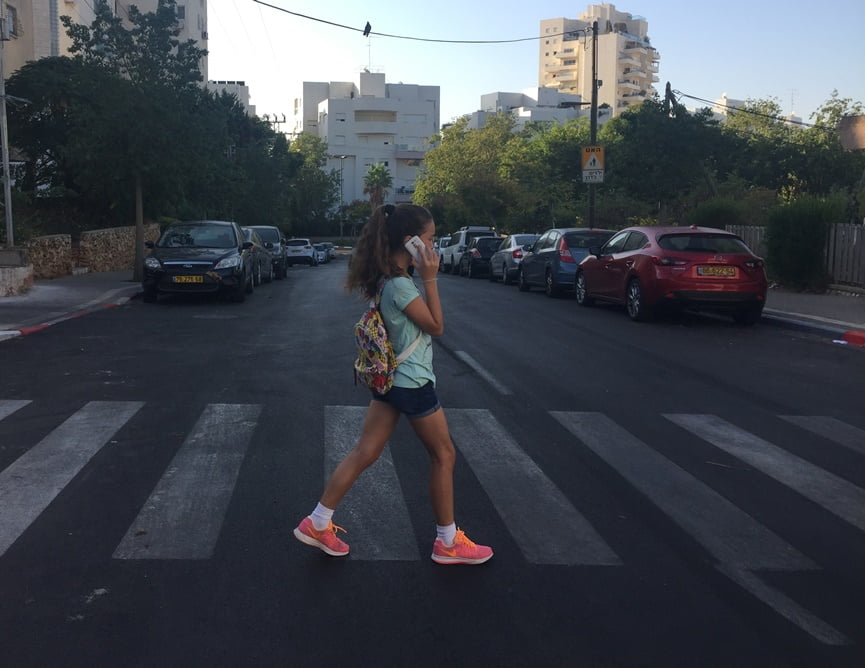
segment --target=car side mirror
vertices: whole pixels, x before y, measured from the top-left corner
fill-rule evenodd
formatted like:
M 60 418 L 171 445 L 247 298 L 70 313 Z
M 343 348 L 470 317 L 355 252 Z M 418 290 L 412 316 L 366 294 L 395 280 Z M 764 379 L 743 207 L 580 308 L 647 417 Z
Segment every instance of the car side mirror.
M 589 248 L 589 253 L 592 255 L 600 257 L 602 248 L 601 246 L 593 246 Z
M 525 244 L 522 248 L 523 250 L 528 252 L 532 250 L 533 246 L 533 244 Z
M 246 241 L 242 244 L 241 248 L 247 250 L 253 248 L 254 244 L 250 241 Z
M 459 252 L 463 252 L 466 251 L 467 247 L 466 245 L 460 245 L 458 249 Z
M 146 240 L 144 244 L 146 248 L 151 249 L 153 249 L 155 246 L 154 242 L 149 240 Z
M 274 244 L 271 242 L 265 242 L 265 248 L 270 249 L 274 248 Z

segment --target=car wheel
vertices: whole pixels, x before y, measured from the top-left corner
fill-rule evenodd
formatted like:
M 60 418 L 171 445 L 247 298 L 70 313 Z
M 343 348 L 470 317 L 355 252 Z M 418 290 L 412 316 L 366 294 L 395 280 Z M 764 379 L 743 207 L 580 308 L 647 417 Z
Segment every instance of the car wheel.
M 252 294 L 254 290 L 254 278 L 252 273 L 245 276 L 245 282 L 244 280 L 245 290 L 245 294 Z
M 508 286 L 512 284 L 512 279 L 508 271 L 508 267 L 505 263 L 502 268 L 502 285 Z
M 268 266 L 268 272 L 264 278 L 264 282 L 269 283 L 273 281 L 274 276 L 274 272 L 273 263 L 269 261 Z
M 450 272 L 453 276 L 454 275 L 458 274 L 459 270 L 459 266 L 460 265 L 456 264 L 452 261 L 450 267 Z
M 575 294 L 578 305 L 590 307 L 594 302 L 592 298 L 588 296 L 586 282 L 584 273 L 578 270 L 575 281 Z
M 522 270 L 520 269 L 517 274 L 517 285 L 519 290 L 523 292 L 527 292 L 530 290 L 530 286 L 526 280 Z
M 626 291 L 626 307 L 629 317 L 635 321 L 643 321 L 648 320 L 651 316 L 650 310 L 643 298 L 640 281 L 636 278 L 632 278 L 628 283 Z
M 158 291 L 154 289 L 145 289 L 142 293 L 142 301 L 146 303 L 156 303 L 158 299 Z
M 488 271 L 488 280 L 491 282 L 496 282 L 497 279 L 493 271 L 492 264 L 490 264 Z
M 466 276 L 471 279 L 477 277 L 476 273 L 473 270 L 473 266 L 471 261 L 470 260 L 467 264 Z
M 762 310 L 762 306 L 748 306 L 733 312 L 733 319 L 737 324 L 748 325 L 754 325 L 761 318 Z
M 256 263 L 253 271 L 252 278 L 252 282 L 254 287 L 260 286 L 261 282 L 261 268 L 260 263 Z
M 441 256 L 439 258 L 439 272 L 444 272 L 444 265 Z
M 552 272 L 548 269 L 545 274 L 545 294 L 549 297 L 555 297 L 559 295 L 560 291 L 554 280 Z

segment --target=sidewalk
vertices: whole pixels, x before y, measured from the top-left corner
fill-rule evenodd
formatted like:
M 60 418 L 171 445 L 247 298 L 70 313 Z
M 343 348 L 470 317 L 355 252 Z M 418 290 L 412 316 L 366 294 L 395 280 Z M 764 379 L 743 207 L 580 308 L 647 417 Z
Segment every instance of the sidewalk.
M 84 315 L 93 311 L 126 303 L 140 292 L 140 283 L 132 282 L 132 269 L 113 272 L 88 273 L 55 279 L 43 279 L 35 281 L 34 287 L 24 295 L 0 298 L 0 341 L 33 332 L 70 318 Z M 858 346 L 865 346 L 865 290 L 851 288 L 838 290 L 825 294 L 798 293 L 776 288 L 769 291 L 761 323 L 803 330 Z
M 33 287 L 26 294 L 0 298 L 0 340 L 31 333 L 73 317 L 77 317 L 100 309 L 123 304 L 140 292 L 140 283 L 132 281 L 132 269 L 113 272 L 87 273 L 54 279 L 44 279 L 36 280 Z

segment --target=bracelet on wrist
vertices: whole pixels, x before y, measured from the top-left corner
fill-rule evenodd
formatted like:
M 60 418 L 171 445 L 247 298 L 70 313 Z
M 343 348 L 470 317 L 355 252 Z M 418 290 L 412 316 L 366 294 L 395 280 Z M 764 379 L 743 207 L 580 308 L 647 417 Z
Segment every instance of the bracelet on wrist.
M 422 281 L 424 284 L 427 283 L 437 282 L 438 279 L 436 278 L 432 278 L 434 279 L 426 279 Z

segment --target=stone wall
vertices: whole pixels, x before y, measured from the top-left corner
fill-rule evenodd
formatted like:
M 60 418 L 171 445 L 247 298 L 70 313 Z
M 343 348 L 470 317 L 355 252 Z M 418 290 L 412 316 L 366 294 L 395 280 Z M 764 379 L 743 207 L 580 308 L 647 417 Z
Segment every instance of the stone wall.
M 82 232 L 79 243 L 73 245 L 70 235 L 54 235 L 34 238 L 27 243 L 33 268 L 34 278 L 55 278 L 72 274 L 74 268 L 81 268 L 93 272 L 114 271 L 134 268 L 134 250 L 135 226 L 128 226 Z M 160 234 L 159 224 L 152 223 L 144 226 L 144 241 L 156 241 Z
M 73 263 L 71 235 L 65 234 L 53 235 L 33 238 L 25 244 L 33 267 L 34 278 L 55 278 L 72 274 Z

